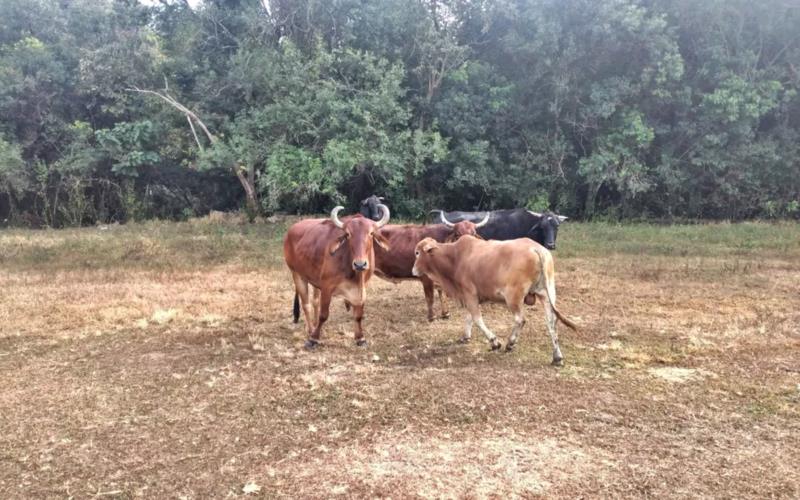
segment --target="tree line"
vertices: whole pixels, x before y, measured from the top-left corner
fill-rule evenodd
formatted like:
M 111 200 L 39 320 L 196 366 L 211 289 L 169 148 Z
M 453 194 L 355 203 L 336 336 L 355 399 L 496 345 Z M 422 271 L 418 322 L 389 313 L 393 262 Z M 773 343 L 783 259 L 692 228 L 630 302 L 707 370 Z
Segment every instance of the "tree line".
M 5 0 L 0 3 L 0 224 L 58 227 L 152 218 L 183 218 L 213 210 L 245 209 L 249 215 L 322 212 L 339 203 L 353 207 L 372 192 L 386 197 L 396 214 L 421 218 L 429 209 L 550 208 L 576 218 L 701 218 L 800 217 L 800 4 L 792 0 L 427 0 L 149 0 Z

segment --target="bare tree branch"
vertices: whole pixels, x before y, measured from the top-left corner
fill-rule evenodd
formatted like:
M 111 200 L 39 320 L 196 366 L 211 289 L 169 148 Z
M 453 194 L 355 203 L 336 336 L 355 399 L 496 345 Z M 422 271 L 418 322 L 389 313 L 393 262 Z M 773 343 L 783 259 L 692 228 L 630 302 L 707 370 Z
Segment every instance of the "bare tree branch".
M 140 89 L 136 87 L 126 89 L 129 91 L 153 95 L 157 96 L 184 114 L 189 118 L 197 123 L 203 131 L 211 143 L 213 144 L 217 142 L 217 138 L 212 134 L 210 132 L 202 120 L 194 113 L 168 94 L 146 89 Z
M 187 122 L 188 122 L 194 138 L 198 147 L 199 148 L 201 152 L 205 150 L 204 149 L 198 138 L 194 125 L 191 119 L 187 114 L 186 116 Z

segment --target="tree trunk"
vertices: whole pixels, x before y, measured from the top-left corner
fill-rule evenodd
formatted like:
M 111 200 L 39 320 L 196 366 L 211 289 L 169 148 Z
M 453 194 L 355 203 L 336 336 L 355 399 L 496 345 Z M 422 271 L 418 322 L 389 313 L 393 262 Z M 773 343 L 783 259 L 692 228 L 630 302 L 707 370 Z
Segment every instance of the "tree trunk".
M 588 220 L 592 220 L 595 212 L 596 199 L 600 189 L 602 185 L 602 182 L 598 183 L 591 183 L 588 190 L 584 208 L 585 216 Z
M 257 192 L 255 186 L 255 180 L 254 169 L 251 168 L 247 170 L 247 175 L 245 175 L 245 167 L 234 167 L 234 171 L 245 192 L 246 200 L 246 212 L 250 223 L 254 222 L 258 212 Z

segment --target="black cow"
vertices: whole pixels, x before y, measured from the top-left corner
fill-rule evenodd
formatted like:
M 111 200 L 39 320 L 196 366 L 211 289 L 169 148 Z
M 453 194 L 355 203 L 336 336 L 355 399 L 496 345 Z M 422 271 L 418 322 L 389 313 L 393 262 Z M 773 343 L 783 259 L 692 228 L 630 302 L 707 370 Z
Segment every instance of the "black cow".
M 360 213 L 365 217 L 377 221 L 381 220 L 383 213 L 379 207 L 383 202 L 384 198 L 372 195 L 360 202 Z
M 567 217 L 556 214 L 550 211 L 539 213 L 520 208 L 490 211 L 490 219 L 486 225 L 478 230 L 479 235 L 486 240 L 508 240 L 527 237 L 541 244 L 551 250 L 555 250 L 558 227 Z M 444 223 L 456 223 L 466 219 L 476 223 L 483 220 L 487 212 L 464 212 L 460 211 L 446 212 L 439 210 L 433 210 L 440 215 L 436 218 Z

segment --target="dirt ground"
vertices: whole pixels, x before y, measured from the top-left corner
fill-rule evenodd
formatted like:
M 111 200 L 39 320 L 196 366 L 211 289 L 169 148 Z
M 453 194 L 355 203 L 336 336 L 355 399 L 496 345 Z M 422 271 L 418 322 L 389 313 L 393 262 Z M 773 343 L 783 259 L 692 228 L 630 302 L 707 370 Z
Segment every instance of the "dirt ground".
M 528 322 L 514 353 L 491 352 L 478 330 L 469 345 L 456 344 L 463 327 L 462 311 L 453 305 L 452 318 L 426 322 L 422 286 L 411 281 L 396 285 L 375 278 L 370 285 L 364 325 L 369 346 L 356 348 L 349 314 L 337 299 L 323 334 L 324 346 L 312 353 L 303 350 L 303 325 L 291 323 L 293 290 L 279 250 L 285 223 L 262 223 L 257 229 L 215 221 L 202 223 L 132 225 L 64 231 L 0 231 L 0 498 L 222 498 L 244 496 L 275 498 L 601 498 L 800 498 L 800 235 L 798 225 L 705 225 L 680 229 L 564 224 L 556 254 L 558 307 L 581 326 L 578 332 L 559 327 L 565 367 L 550 367 L 550 349 L 540 303 L 528 309 Z M 512 317 L 499 305 L 484 305 L 485 323 L 503 338 L 511 331 Z

